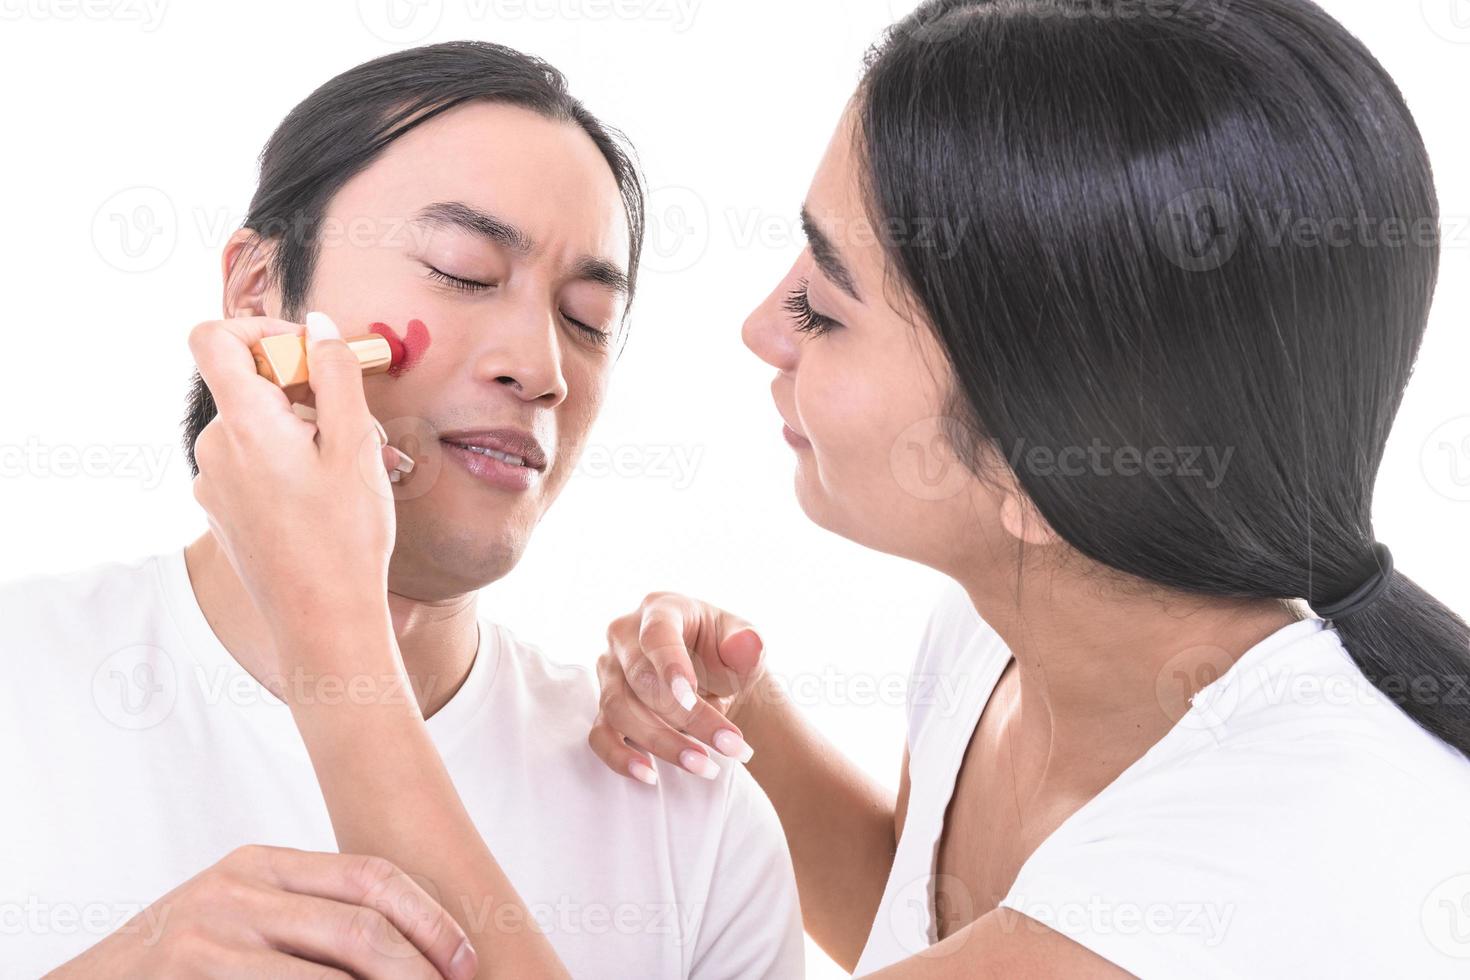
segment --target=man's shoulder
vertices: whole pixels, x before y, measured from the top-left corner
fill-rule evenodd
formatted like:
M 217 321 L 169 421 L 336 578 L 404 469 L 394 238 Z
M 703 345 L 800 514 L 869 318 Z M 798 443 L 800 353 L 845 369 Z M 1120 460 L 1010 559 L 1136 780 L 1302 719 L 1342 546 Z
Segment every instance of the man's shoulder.
M 715 780 L 706 780 L 664 760 L 653 760 L 660 781 L 657 791 L 608 770 L 588 744 L 588 735 L 599 713 L 600 685 L 593 667 L 559 660 L 519 637 L 507 627 L 482 619 L 482 626 L 499 634 L 500 660 L 495 681 L 502 697 L 513 697 L 522 702 L 516 709 L 523 722 L 534 726 L 540 746 L 561 756 L 558 766 L 621 789 L 643 805 L 723 820 L 728 810 L 743 810 L 750 819 L 761 819 L 765 814 L 748 812 L 770 806 L 759 787 L 739 763 L 710 750 L 721 771 Z
M 111 622 L 146 618 L 149 611 L 163 602 L 158 563 L 164 556 L 156 553 L 131 558 L 103 560 L 69 570 L 26 574 L 0 582 L 0 620 L 6 623 L 9 644 L 43 644 L 50 638 L 82 635 L 95 636 L 100 626 Z
M 589 666 L 562 661 L 548 655 L 539 645 L 526 641 L 508 627 L 481 617 L 481 629 L 495 638 L 498 650 L 497 684 L 514 684 L 517 696 L 527 700 L 527 706 L 540 711 L 554 711 L 560 715 L 575 714 L 591 719 L 596 714 L 599 689 L 594 673 Z

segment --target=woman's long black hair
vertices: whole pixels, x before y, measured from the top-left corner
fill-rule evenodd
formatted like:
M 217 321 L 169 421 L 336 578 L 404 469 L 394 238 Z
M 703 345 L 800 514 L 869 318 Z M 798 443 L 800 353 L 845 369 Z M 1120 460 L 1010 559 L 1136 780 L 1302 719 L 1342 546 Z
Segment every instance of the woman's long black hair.
M 936 227 L 940 235 L 888 241 L 891 264 L 941 342 L 954 369 L 955 442 L 979 471 L 987 445 L 1005 457 L 1039 512 L 1069 545 L 1102 564 L 1162 586 L 1209 596 L 1305 600 L 1318 608 L 1350 593 L 1376 570 L 1371 505 L 1376 472 L 1426 325 L 1439 261 L 1438 204 L 1422 139 L 1393 80 L 1358 40 L 1309 0 L 932 0 L 895 26 L 871 54 L 856 104 L 869 210 L 892 228 Z M 1464 621 L 1397 571 L 1378 601 L 1333 624 L 1363 673 L 1419 725 L 1470 754 L 1470 636 Z

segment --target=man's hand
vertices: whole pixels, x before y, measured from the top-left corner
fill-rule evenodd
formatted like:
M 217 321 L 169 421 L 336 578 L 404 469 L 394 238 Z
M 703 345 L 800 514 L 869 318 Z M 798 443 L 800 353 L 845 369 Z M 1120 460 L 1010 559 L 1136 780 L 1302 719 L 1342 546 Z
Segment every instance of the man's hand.
M 53 980 L 99 977 L 136 978 L 168 977 L 333 978 L 469 980 L 476 972 L 477 959 L 456 921 L 411 878 L 381 858 L 246 845 L 172 891 L 100 943 L 47 976 Z

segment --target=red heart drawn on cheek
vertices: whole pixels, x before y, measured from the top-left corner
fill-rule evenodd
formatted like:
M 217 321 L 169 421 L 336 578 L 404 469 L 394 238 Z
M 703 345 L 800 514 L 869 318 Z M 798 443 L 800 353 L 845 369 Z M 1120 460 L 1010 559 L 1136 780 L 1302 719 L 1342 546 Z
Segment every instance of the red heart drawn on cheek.
M 409 321 L 405 336 L 400 338 L 393 328 L 382 322 L 374 322 L 369 328 L 370 332 L 376 333 L 385 338 L 389 345 L 392 359 L 390 367 L 387 372 L 390 376 L 398 377 L 410 370 L 421 358 L 430 345 L 430 335 L 424 323 L 416 318 Z

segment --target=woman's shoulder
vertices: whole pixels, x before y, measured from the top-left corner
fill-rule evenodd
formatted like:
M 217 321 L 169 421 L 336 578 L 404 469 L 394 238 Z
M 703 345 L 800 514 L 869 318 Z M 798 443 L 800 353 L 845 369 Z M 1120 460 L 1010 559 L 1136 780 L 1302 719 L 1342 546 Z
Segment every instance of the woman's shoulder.
M 1304 621 L 1287 628 L 1281 642 L 1249 653 L 1196 700 L 1196 706 L 1148 753 L 1075 813 L 1029 857 L 1003 904 L 1040 920 L 1141 975 L 1454 975 L 1450 955 L 1470 956 L 1470 942 L 1454 941 L 1441 913 L 1470 901 L 1470 760 L 1417 725 L 1362 676 L 1330 626 Z M 1120 920 L 1147 922 L 1152 915 L 1155 925 L 1133 935 L 1117 927 Z

